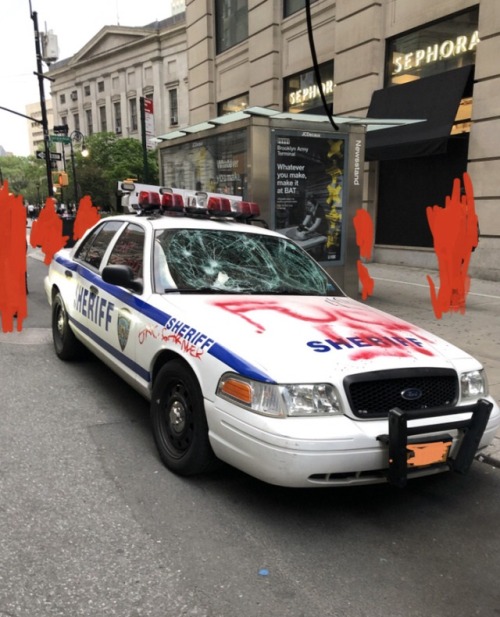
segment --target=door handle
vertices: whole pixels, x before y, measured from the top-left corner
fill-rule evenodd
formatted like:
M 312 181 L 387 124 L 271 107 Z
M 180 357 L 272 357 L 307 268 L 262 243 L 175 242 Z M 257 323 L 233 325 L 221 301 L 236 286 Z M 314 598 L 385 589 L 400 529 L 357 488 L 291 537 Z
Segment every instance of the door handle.
M 91 285 L 90 288 L 90 293 L 96 295 L 98 295 L 99 291 L 98 288 L 93 285 Z
M 64 273 L 67 278 L 72 278 L 73 274 L 70 270 L 65 270 L 65 273 Z

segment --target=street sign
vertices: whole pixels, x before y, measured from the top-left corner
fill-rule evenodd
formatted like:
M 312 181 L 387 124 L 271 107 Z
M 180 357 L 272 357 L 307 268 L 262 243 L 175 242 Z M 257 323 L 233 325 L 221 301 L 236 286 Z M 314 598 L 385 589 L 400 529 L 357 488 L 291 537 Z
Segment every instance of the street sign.
M 61 153 L 50 152 L 50 160 L 55 161 L 61 161 L 62 157 Z M 45 151 L 37 151 L 36 154 L 36 158 L 39 159 L 45 160 Z
M 50 141 L 52 142 L 56 142 L 66 144 L 70 144 L 71 142 L 71 138 L 63 135 L 51 135 L 50 137 Z

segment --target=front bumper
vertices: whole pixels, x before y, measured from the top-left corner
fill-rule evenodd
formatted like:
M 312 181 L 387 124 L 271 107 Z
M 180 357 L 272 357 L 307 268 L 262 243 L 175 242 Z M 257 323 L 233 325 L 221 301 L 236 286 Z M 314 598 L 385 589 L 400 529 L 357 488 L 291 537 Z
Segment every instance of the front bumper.
M 493 408 L 493 403 L 485 399 L 481 399 L 475 404 L 459 408 L 460 414 L 471 413 L 468 420 L 453 420 L 446 423 L 432 424 L 425 427 L 409 427 L 407 422 L 419 417 L 420 412 L 391 409 L 388 416 L 389 434 L 377 437 L 388 449 L 388 467 L 387 478 L 390 483 L 402 487 L 406 485 L 408 474 L 412 469 L 445 464 L 450 469 L 463 474 L 467 472 L 475 457 Z M 444 408 L 426 410 L 426 420 L 450 415 L 450 409 Z M 430 439 L 421 437 L 439 431 L 459 431 L 458 445 L 452 454 L 453 437 L 447 433 L 442 433 Z M 420 435 L 420 439 L 411 439 L 415 435 Z M 420 463 L 411 461 L 420 457 Z
M 219 399 L 214 402 L 205 400 L 210 439 L 214 452 L 220 459 L 241 470 L 268 483 L 290 487 L 339 486 L 388 482 L 401 486 L 410 478 L 434 474 L 453 469 L 464 474 L 468 470 L 477 451 L 489 445 L 500 425 L 500 408 L 489 396 L 473 405 L 434 410 L 425 410 L 425 416 L 409 417 L 408 413 L 392 412 L 390 419 L 357 420 L 344 416 L 321 418 L 269 418 L 248 412 Z M 445 443 L 446 457 L 429 463 L 414 465 L 415 448 L 419 444 Z

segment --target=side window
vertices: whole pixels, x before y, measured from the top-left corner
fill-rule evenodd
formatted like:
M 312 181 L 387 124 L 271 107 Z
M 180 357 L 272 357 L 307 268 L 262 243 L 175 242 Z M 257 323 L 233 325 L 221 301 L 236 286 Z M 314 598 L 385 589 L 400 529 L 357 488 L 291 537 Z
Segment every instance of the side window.
M 145 234 L 143 228 L 134 224 L 129 224 L 118 239 L 111 253 L 108 261 L 108 265 L 127 265 L 131 267 L 134 274 L 134 278 L 143 278 L 143 272 L 144 248 Z
M 82 243 L 75 254 L 75 258 L 98 270 L 100 264 L 108 246 L 118 230 L 124 224 L 119 221 L 109 221 L 101 225 L 89 234 Z

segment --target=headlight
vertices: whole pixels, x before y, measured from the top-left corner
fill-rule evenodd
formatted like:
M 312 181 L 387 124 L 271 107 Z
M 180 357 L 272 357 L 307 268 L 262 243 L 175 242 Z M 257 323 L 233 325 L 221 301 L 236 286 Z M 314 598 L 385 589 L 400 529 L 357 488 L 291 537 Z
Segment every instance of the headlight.
M 467 373 L 463 373 L 460 378 L 461 398 L 462 400 L 475 399 L 488 394 L 488 386 L 485 372 L 482 370 L 475 370 Z
M 226 374 L 220 380 L 217 389 L 217 395 L 249 410 L 259 414 L 276 417 L 297 416 L 314 416 L 337 415 L 343 413 L 339 396 L 335 387 L 330 384 L 267 384 L 232 374 Z

